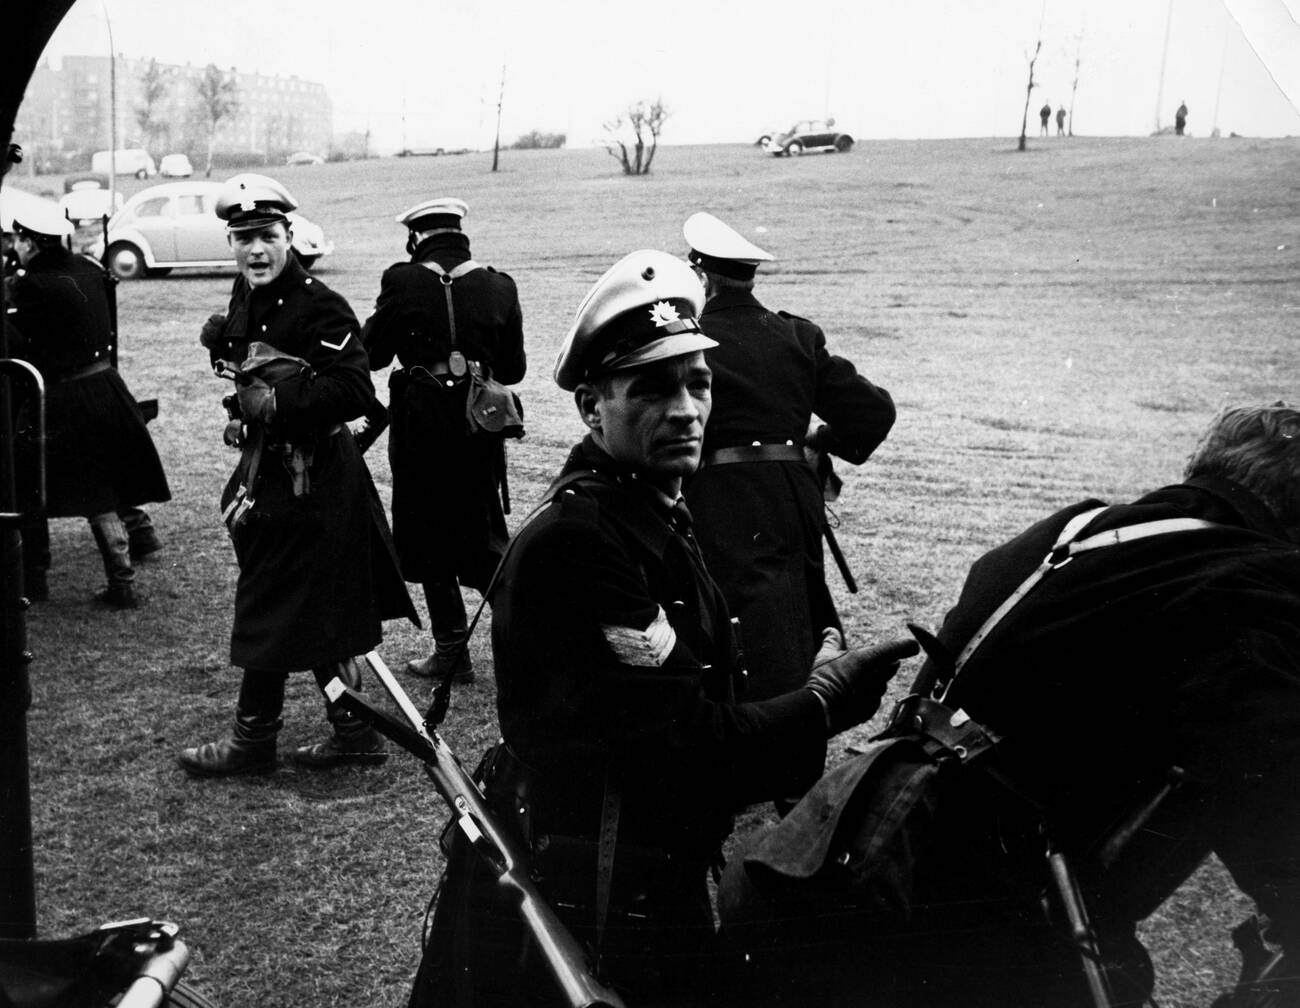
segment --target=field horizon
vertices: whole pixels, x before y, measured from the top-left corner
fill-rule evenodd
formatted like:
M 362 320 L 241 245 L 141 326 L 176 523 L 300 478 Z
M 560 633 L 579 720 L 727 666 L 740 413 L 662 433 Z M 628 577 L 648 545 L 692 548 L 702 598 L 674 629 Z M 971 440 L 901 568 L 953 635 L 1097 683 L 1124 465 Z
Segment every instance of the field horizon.
M 1199 432 L 1223 404 L 1295 397 L 1296 321 L 1300 306 L 1300 140 L 1072 137 L 1036 140 L 1020 155 L 1015 138 L 861 141 L 852 153 L 776 159 L 744 144 L 662 147 L 649 177 L 625 178 L 604 150 L 502 151 L 502 171 L 490 173 L 491 152 L 271 169 L 338 247 L 315 272 L 367 318 L 385 266 L 404 258 L 396 214 L 424 198 L 462 196 L 475 259 L 512 274 L 519 285 L 530 369 L 521 386 L 528 437 L 509 448 L 513 528 L 530 509 L 582 430 L 570 398 L 550 381 L 553 358 L 585 289 L 623 253 L 646 246 L 684 254 L 680 224 L 696 209 L 714 212 L 777 257 L 758 277 L 759 300 L 818 322 L 832 348 L 893 394 L 900 414 L 892 435 L 863 467 L 844 466 L 837 534 L 862 589 L 853 596 L 827 571 L 852 642 L 898 633 L 907 619 L 937 627 L 975 557 L 1051 510 L 1090 495 L 1120 502 L 1177 479 Z M 287 766 L 259 780 L 191 781 L 173 762 L 179 749 L 228 732 L 239 675 L 227 662 L 235 563 L 215 503 L 235 458 L 221 445 L 223 382 L 211 376 L 197 333 L 209 314 L 224 310 L 234 272 L 227 269 L 120 285 L 121 371 L 137 398 L 159 398 L 162 412 L 151 428 L 172 482 L 173 501 L 152 509 L 165 550 L 137 571 L 145 607 L 130 613 L 103 612 L 88 601 L 103 577 L 84 521 L 52 522 L 51 600 L 28 611 L 34 699 L 29 719 L 39 932 L 52 937 L 139 913 L 177 920 L 195 953 L 189 982 L 223 1005 L 388 1005 L 403 1004 L 418 960 L 420 921 L 442 865 L 436 846 L 447 812 L 412 760 L 396 753 L 383 768 L 313 775 Z M 1143 926 L 1162 980 L 1156 996 L 1166 1006 L 1206 1005 L 1238 968 L 1226 932 L 1250 910 L 1212 862 Z M 497 734 L 486 624 L 472 642 L 479 682 L 456 693 L 444 735 L 470 766 Z M 292 677 L 282 749 L 315 739 L 326 729 L 320 698 L 306 675 Z M 428 650 L 427 632 L 389 622 L 381 652 L 392 669 Z M 385 438 L 366 456 L 383 499 L 391 495 Z M 880 719 L 833 742 L 832 760 L 880 727 Z M 419 704 L 425 684 L 401 677 Z M 374 383 L 386 402 L 385 372 Z

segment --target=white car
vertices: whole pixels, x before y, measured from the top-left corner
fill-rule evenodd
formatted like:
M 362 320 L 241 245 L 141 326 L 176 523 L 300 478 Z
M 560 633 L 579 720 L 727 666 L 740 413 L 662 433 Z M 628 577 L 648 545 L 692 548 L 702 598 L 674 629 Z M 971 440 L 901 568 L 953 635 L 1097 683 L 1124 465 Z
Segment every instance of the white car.
M 171 178 L 189 178 L 193 173 L 193 167 L 188 157 L 184 154 L 170 154 L 164 156 L 159 164 L 159 174 L 164 177 Z
M 234 258 L 227 239 L 225 223 L 215 215 L 215 205 L 224 183 L 194 180 L 155 185 L 135 194 L 109 222 L 106 250 L 102 238 L 90 250 L 116 276 L 123 280 L 151 276 L 164 276 L 176 267 L 233 267 Z M 333 253 L 334 245 L 326 239 L 322 228 L 296 213 L 289 213 L 293 232 L 292 249 L 304 267 L 310 269 L 321 256 Z

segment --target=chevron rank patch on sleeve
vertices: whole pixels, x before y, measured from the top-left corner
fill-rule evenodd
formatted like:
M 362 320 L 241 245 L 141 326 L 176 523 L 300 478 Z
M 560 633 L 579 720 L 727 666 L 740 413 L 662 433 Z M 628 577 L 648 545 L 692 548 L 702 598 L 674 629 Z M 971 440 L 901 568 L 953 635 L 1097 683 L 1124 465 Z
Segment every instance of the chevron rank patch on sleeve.
M 676 644 L 676 634 L 667 618 L 665 610 L 661 606 L 651 624 L 644 630 L 626 626 L 602 624 L 601 628 L 606 641 L 620 662 L 637 667 L 659 667 L 663 665 Z

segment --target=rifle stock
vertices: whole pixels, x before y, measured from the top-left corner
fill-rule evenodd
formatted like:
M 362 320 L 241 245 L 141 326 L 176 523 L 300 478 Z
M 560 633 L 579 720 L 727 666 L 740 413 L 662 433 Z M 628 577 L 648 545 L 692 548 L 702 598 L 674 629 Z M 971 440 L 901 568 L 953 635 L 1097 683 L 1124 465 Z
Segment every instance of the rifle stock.
M 324 687 L 327 696 L 419 759 L 450 809 L 467 841 L 497 876 L 497 885 L 517 901 L 520 917 L 561 991 L 566 1004 L 576 1008 L 625 1008 L 618 995 L 601 984 L 590 971 L 582 948 L 535 887 L 528 873 L 527 857 L 514 836 L 502 828 L 487 805 L 483 793 L 436 730 L 426 724 L 376 652 L 365 657 L 406 720 L 405 724 L 377 707 L 336 678 Z

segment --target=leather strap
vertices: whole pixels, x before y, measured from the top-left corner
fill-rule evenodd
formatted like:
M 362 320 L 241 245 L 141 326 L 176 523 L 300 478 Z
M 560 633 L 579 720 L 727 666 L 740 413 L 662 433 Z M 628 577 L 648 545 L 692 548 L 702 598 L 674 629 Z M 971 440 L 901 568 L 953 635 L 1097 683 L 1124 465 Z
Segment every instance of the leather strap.
M 98 361 L 87 366 L 76 370 L 65 375 L 58 379 L 59 384 L 71 382 L 110 370 L 111 364 L 106 361 Z
M 951 677 L 935 695 L 942 701 L 963 667 L 996 626 L 1047 574 L 1069 563 L 1075 556 L 1101 548 L 1163 534 L 1217 528 L 1217 523 L 1195 518 L 1168 518 L 1111 529 L 1080 540 L 1078 536 L 1089 523 L 1108 508 L 1102 507 L 1077 514 L 1065 525 L 1052 548 L 1043 560 L 1020 585 L 986 620 L 971 638 L 956 659 Z
M 450 346 L 453 352 L 459 349 L 454 315 L 452 293 L 452 282 L 457 279 L 481 267 L 471 258 L 448 271 L 435 261 L 429 260 L 421 264 L 438 275 L 444 289 L 448 314 Z
M 705 455 L 701 464 L 705 466 L 747 462 L 770 461 L 788 461 L 807 462 L 801 446 L 788 444 L 762 444 L 719 449 Z
M 622 800 L 620 776 L 616 759 L 612 758 L 607 768 L 597 849 L 595 945 L 595 973 L 600 974 L 604 937 L 608 920 L 612 889 L 612 884 Z

